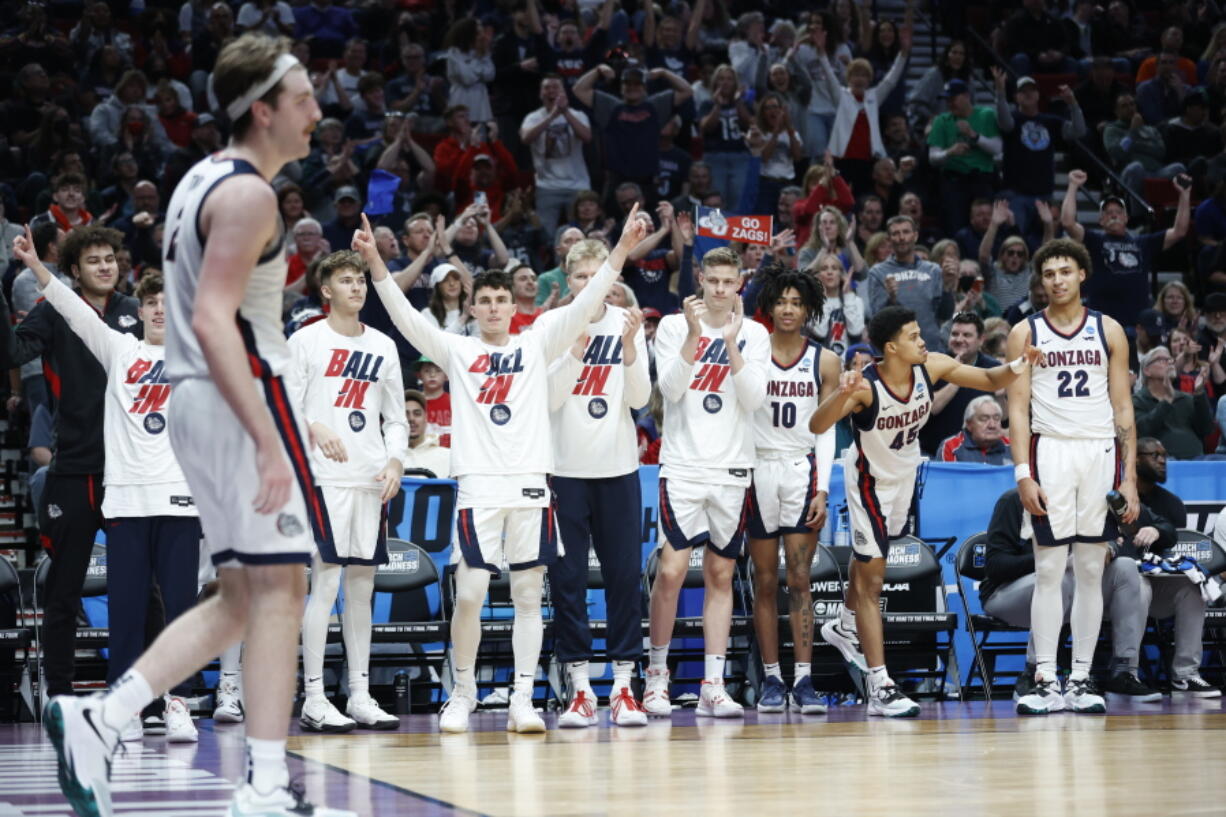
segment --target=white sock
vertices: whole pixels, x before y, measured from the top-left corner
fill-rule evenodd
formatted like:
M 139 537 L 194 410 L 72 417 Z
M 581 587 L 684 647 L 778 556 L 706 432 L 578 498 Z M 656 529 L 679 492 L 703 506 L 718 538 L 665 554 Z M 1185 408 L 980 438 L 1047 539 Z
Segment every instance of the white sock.
M 768 663 L 764 664 L 764 671 L 766 676 L 772 678 L 782 681 L 782 676 L 780 664 L 776 662 L 777 663 Z
M 372 605 L 375 567 L 366 565 L 349 565 L 344 570 L 343 582 L 344 592 L 344 609 L 341 621 L 346 656 L 350 697 L 364 697 L 368 695 L 368 672 L 371 643 L 371 627 Z
M 794 684 L 803 678 L 811 675 L 811 663 L 807 662 L 795 662 L 794 667 Z
M 238 682 L 241 671 L 241 658 L 243 645 L 243 641 L 238 641 L 224 651 L 220 657 L 220 668 L 223 677 L 230 678 Z
M 661 646 L 653 645 L 649 645 L 649 669 L 654 670 L 667 670 L 667 660 L 670 644 L 667 643 Z
M 128 722 L 156 697 L 143 675 L 132 667 L 117 680 L 103 700 L 102 716 L 103 723 L 120 732 Z
M 704 682 L 718 684 L 722 685 L 724 681 L 724 669 L 726 661 L 726 656 L 722 655 L 714 655 L 706 654 L 704 661 L 705 670 L 704 677 Z
M 890 680 L 886 667 L 883 665 L 869 668 L 869 687 L 874 690 L 879 688 L 884 685 Z
M 584 691 L 590 696 L 593 694 L 590 683 L 589 665 L 588 661 L 567 662 L 567 668 L 568 678 L 572 688 L 575 692 Z
M 515 669 L 514 691 L 532 696 L 534 681 L 539 663 L 543 634 L 543 622 L 541 609 L 544 579 L 546 568 L 542 566 L 528 569 L 512 571 L 510 575 L 510 592 L 514 608 L 514 620 L 512 636 L 512 646 Z
M 260 795 L 271 795 L 276 789 L 288 786 L 289 777 L 285 754 L 286 748 L 286 740 L 268 740 L 248 737 L 246 741 L 248 757 L 248 774 L 247 781 Z
M 313 558 L 310 593 L 305 608 L 302 625 L 302 657 L 304 681 L 304 693 L 308 698 L 325 696 L 322 678 L 329 623 L 335 605 L 342 572 L 342 566 L 323 562 L 317 552 Z
M 1033 549 L 1035 560 L 1035 586 L 1031 604 L 1031 629 L 1037 673 L 1050 680 L 1057 678 L 1057 654 L 1064 615 L 1062 584 L 1067 565 L 1069 546 L 1042 547 L 1034 544 Z
M 631 680 L 634 669 L 634 661 L 613 661 L 613 668 L 614 677 L 613 682 L 613 689 L 628 688 L 631 684 Z
M 856 615 L 855 610 L 844 604 L 839 615 L 839 620 L 841 627 L 845 630 L 854 632 L 856 629 Z

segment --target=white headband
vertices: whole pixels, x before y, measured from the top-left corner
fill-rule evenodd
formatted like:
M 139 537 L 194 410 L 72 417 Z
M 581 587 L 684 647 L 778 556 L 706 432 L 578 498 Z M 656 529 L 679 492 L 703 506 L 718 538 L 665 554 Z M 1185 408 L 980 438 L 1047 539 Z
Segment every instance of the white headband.
M 279 56 L 271 73 L 262 82 L 248 90 L 245 94 L 231 102 L 225 110 L 229 120 L 233 123 L 249 110 L 253 103 L 261 98 L 277 84 L 290 69 L 300 65 L 299 60 L 290 53 L 284 53 Z

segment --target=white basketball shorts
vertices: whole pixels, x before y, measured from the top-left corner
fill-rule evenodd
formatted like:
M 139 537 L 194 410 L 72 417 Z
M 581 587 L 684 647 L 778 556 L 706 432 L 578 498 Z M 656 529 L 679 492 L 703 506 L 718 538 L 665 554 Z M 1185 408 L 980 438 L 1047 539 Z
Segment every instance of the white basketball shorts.
M 887 558 L 890 540 L 905 534 L 915 489 L 915 472 L 911 471 L 898 479 L 886 480 L 874 477 L 869 468 L 860 468 L 857 448 L 853 445 L 846 450 L 843 463 L 845 485 L 853 550 L 857 559 L 867 561 L 876 558 Z
M 330 564 L 351 565 L 380 565 L 388 563 L 386 506 L 381 500 L 381 491 L 350 487 L 317 486 L 316 490 L 325 506 L 332 533 L 332 543 L 321 542 L 319 548 L 322 561 Z
M 1021 534 L 1025 538 L 1033 538 L 1039 546 L 1061 546 L 1077 542 L 1100 543 L 1114 540 L 1118 535 L 1116 522 L 1107 505 L 1106 495 L 1119 485 L 1120 462 L 1115 439 L 1070 439 L 1032 434 L 1030 448 L 1030 471 L 1047 497 L 1047 514 L 1037 518 L 1025 512 Z
M 661 477 L 659 481 L 659 531 L 661 541 L 666 540 L 676 551 L 709 544 L 714 553 L 734 560 L 739 554 L 743 544 L 748 515 L 749 491 L 746 487 Z
M 805 524 L 809 507 L 817 492 L 817 470 L 814 453 L 789 456 L 760 457 L 754 469 L 750 493 L 750 505 L 747 526 L 749 537 L 753 539 L 768 539 L 791 533 L 810 533 L 815 532 Z

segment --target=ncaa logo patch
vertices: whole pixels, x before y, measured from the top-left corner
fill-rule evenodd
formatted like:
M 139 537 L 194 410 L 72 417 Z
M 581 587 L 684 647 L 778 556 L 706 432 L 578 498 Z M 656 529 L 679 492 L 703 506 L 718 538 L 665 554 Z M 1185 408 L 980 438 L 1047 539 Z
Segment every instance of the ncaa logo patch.
M 145 430 L 149 433 L 155 435 L 159 434 L 165 429 L 166 425 L 165 419 L 161 413 L 153 412 L 146 416 L 143 423 Z
M 304 528 L 302 524 L 295 515 L 283 512 L 277 518 L 276 525 L 278 532 L 283 536 L 289 538 L 300 536 L 304 532 Z
M 722 400 L 718 395 L 710 394 L 703 399 L 703 408 L 709 413 L 714 414 L 719 412 L 722 407 Z
M 351 429 L 355 432 L 359 432 L 363 430 L 366 424 L 366 420 L 362 411 L 354 410 L 348 415 L 348 422 Z
M 608 407 L 606 401 L 601 398 L 594 398 L 589 402 L 588 409 L 590 416 L 596 419 L 600 419 L 607 415 L 608 411 Z
M 917 396 L 923 394 L 925 390 L 924 382 L 917 381 L 915 384 L 915 392 Z
M 508 406 L 501 404 L 497 404 L 490 409 L 490 418 L 493 423 L 500 426 L 505 425 L 511 418 L 511 411 Z

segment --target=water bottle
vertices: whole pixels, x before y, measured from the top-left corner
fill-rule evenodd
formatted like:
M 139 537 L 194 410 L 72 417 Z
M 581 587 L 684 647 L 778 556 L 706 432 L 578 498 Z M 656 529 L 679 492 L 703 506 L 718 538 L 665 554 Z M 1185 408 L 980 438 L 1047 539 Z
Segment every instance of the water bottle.
M 834 536 L 834 547 L 846 547 L 850 546 L 849 513 L 845 504 L 839 510 Z
M 407 671 L 403 670 L 396 671 L 394 678 L 395 713 L 398 715 L 406 715 L 410 714 L 410 679 Z

